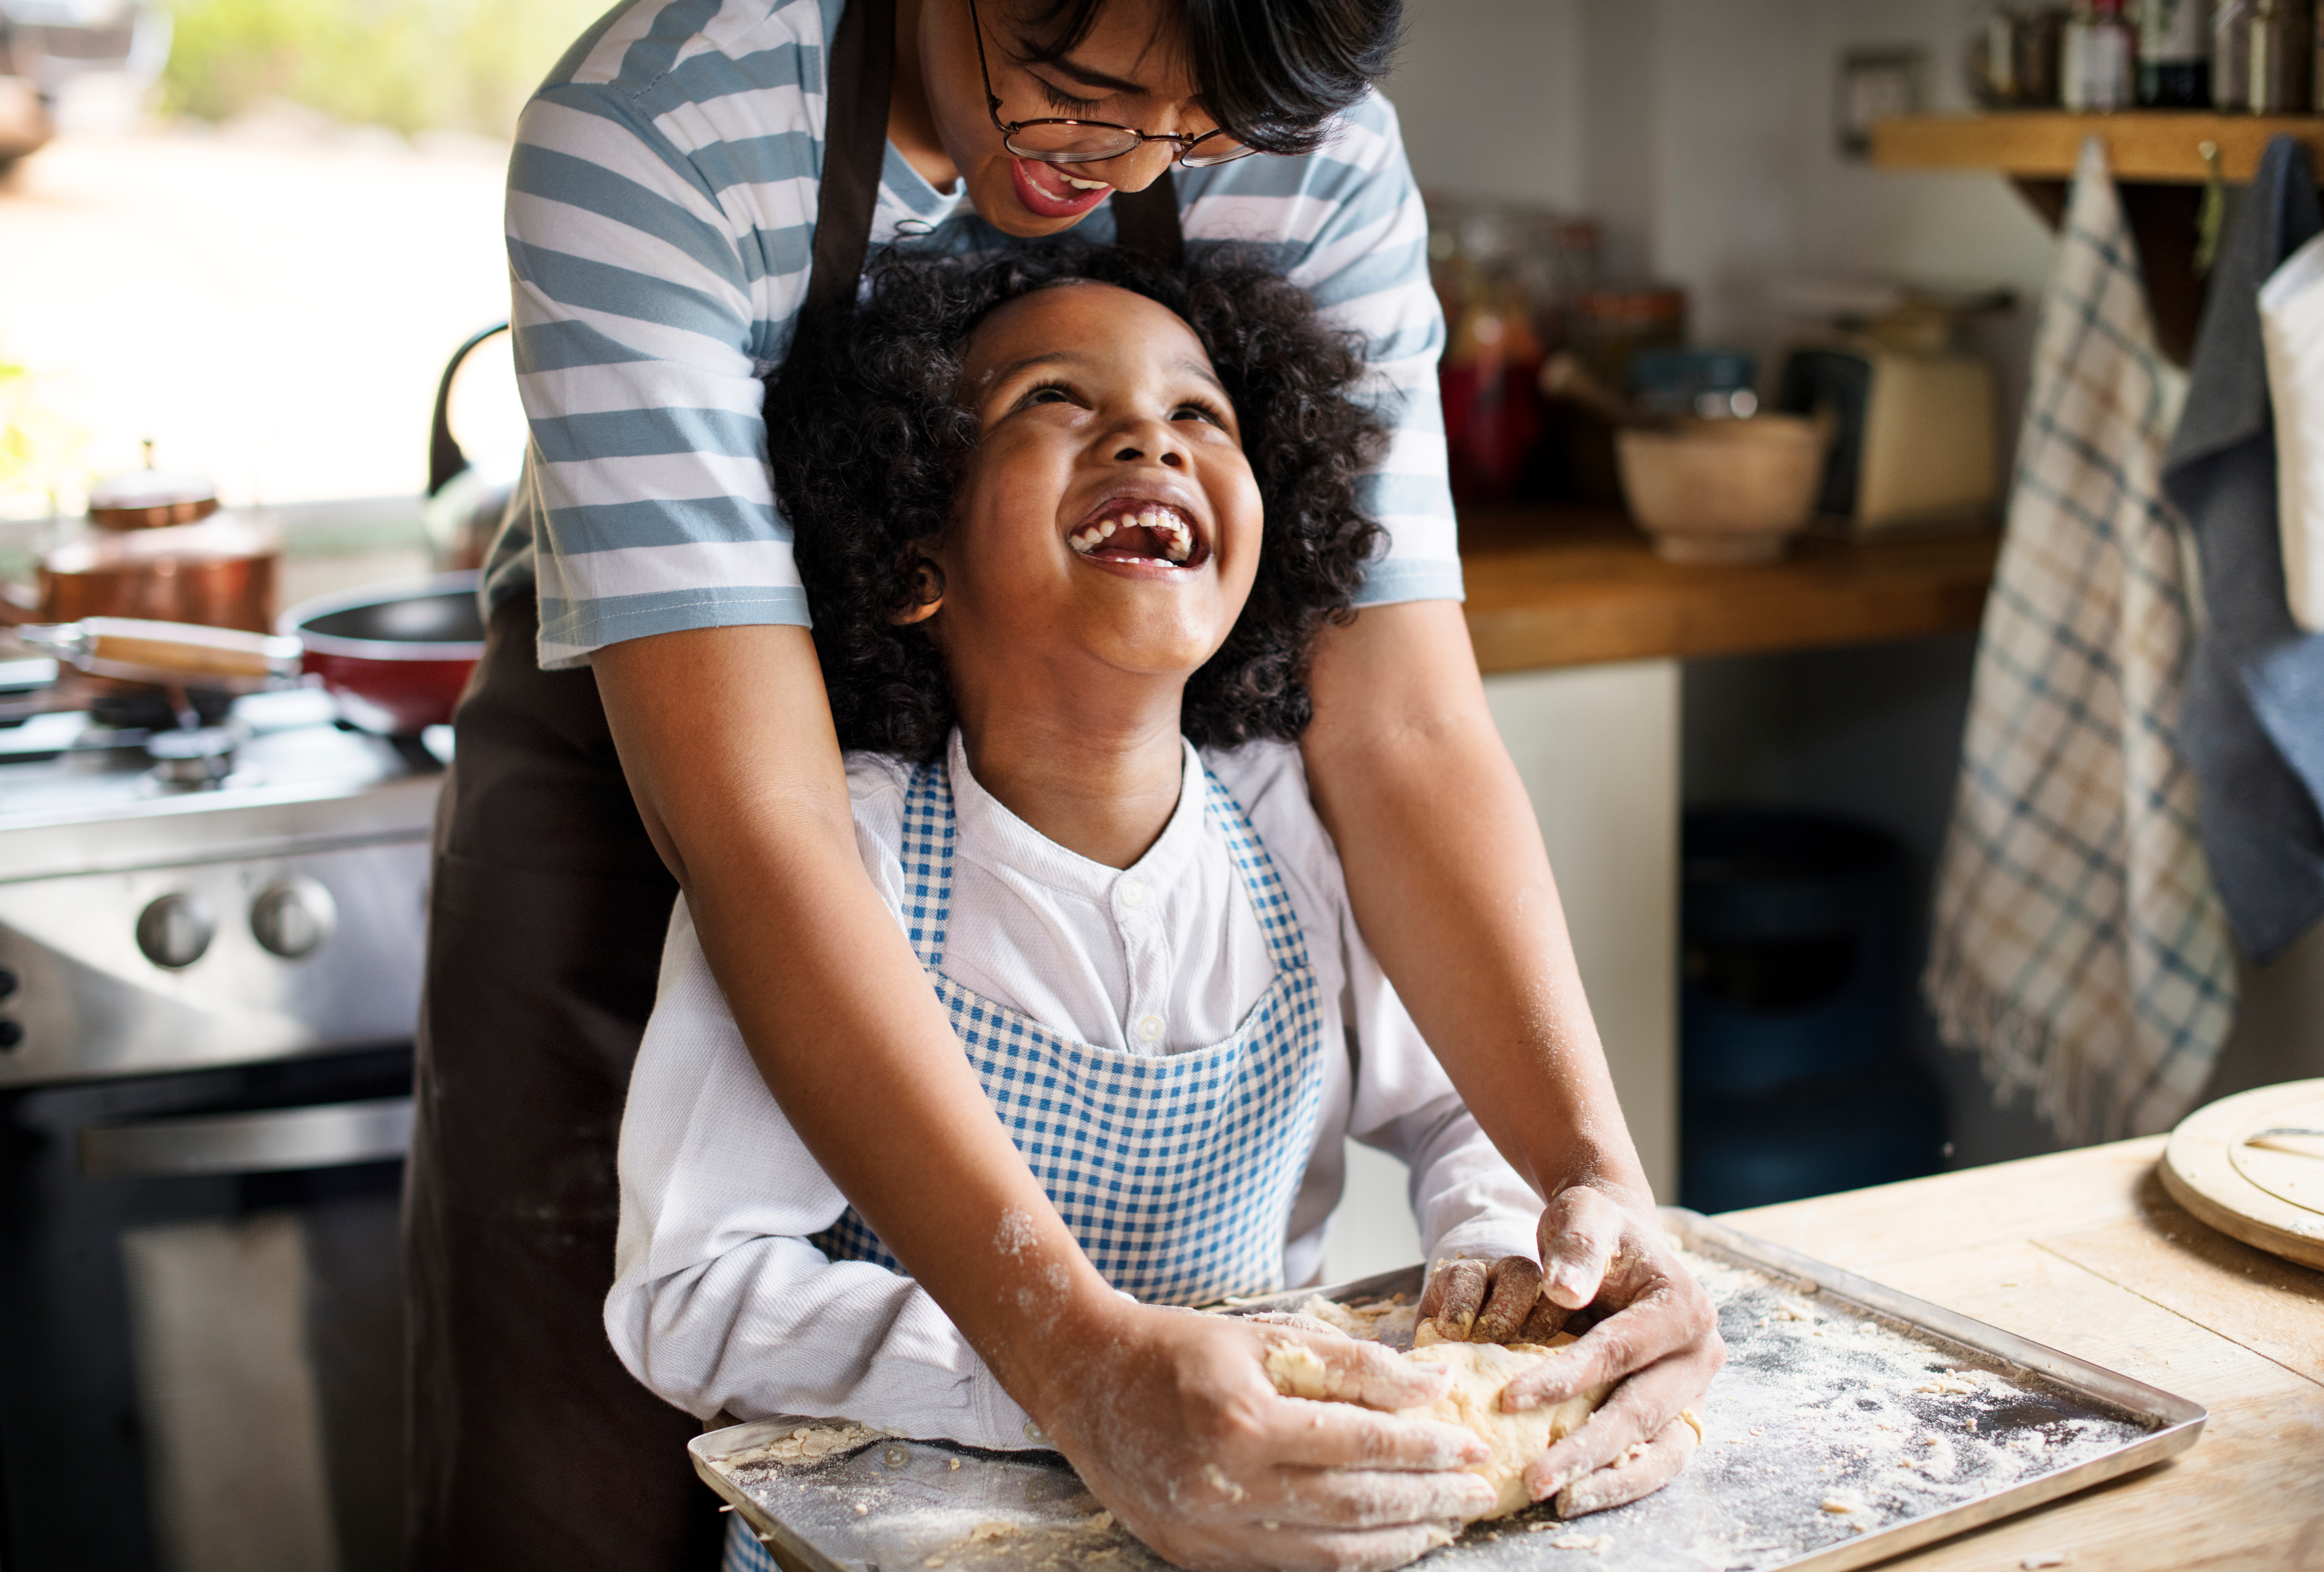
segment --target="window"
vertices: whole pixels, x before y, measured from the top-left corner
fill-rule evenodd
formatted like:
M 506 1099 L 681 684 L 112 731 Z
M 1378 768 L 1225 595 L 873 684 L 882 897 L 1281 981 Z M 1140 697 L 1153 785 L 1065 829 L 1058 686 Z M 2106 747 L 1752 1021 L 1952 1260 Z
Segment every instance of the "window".
M 161 467 L 208 476 L 231 506 L 416 496 L 425 483 L 429 412 L 446 360 L 464 338 L 508 313 L 501 199 L 510 132 L 525 95 L 601 8 L 592 0 L 117 0 L 47 8 L 89 23 L 82 32 L 28 22 L 42 0 L 0 0 L 0 72 L 36 93 L 54 135 L 0 174 L 0 521 L 78 514 L 92 479 L 140 465 L 148 440 Z M 459 433 L 481 460 L 510 465 L 522 439 L 503 338 L 463 383 Z

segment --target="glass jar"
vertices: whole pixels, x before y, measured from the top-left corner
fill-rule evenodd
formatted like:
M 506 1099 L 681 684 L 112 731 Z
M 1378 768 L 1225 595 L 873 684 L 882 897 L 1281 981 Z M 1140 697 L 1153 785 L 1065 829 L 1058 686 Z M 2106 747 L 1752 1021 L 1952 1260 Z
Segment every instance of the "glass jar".
M 2310 110 L 2310 79 L 2312 65 L 2311 7 L 2302 0 L 2256 0 L 2249 28 L 2249 83 L 2247 106 L 2252 113 L 2263 115 L 2302 114 Z
M 2059 100 L 2061 33 L 2067 14 L 2059 6 L 2006 3 L 1992 6 L 1971 33 L 1968 53 L 1968 76 L 1970 96 L 1981 106 L 1995 108 L 2053 106 Z
M 2254 0 L 2218 0 L 2212 15 L 2213 50 L 2211 63 L 2211 90 L 2213 108 L 2224 111 L 2240 111 L 2248 108 L 2250 88 L 2250 25 L 2255 9 Z
M 1543 423 L 1537 381 L 1544 358 L 1567 341 L 1572 302 L 1594 280 L 1600 234 L 1596 225 L 1532 208 L 1439 203 L 1431 209 L 1431 272 L 1447 321 L 1447 344 L 1438 369 L 1453 495 L 1462 503 L 1504 501 L 1527 487 L 1526 476 L 1536 466 Z

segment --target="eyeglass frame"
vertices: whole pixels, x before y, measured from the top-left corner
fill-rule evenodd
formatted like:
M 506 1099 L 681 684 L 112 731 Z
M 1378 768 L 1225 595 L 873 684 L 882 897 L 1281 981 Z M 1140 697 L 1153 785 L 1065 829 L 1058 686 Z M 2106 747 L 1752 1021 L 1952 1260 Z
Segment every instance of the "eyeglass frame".
M 1182 134 L 1151 134 L 1118 123 L 1052 116 L 1010 122 L 1003 121 L 1000 114 L 1001 101 L 993 90 L 976 0 L 968 0 L 988 112 L 1006 150 L 1016 156 L 1060 165 L 1105 162 L 1128 155 L 1150 142 L 1172 143 L 1174 162 L 1189 168 L 1213 167 L 1259 153 L 1261 150 L 1236 139 L 1242 151 L 1200 164 L 1188 164 L 1188 158 L 1202 143 L 1214 137 L 1234 135 L 1223 124 L 1194 137 Z M 1041 125 L 1075 126 L 1126 133 L 1138 140 L 1118 153 L 1074 157 L 1019 150 L 1011 140 L 1027 128 Z

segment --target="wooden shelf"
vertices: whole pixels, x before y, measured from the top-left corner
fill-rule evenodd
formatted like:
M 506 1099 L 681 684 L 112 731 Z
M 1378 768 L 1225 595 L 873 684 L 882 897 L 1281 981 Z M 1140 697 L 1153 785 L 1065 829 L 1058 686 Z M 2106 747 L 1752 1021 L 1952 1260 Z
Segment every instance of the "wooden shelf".
M 2066 179 L 2073 174 L 2084 139 L 2094 134 L 2105 139 L 2114 178 L 2120 182 L 2200 183 L 2209 176 L 2199 144 L 2213 141 L 2220 150 L 2223 179 L 2243 183 L 2255 178 L 2261 152 L 2272 135 L 2291 134 L 2305 142 L 2324 168 L 2324 116 L 2258 116 L 2196 111 L 2133 111 L 2102 115 L 2030 110 L 1978 115 L 1934 115 L 1889 117 L 1873 125 L 1870 162 L 1889 170 L 1986 170 L 2031 179 Z
M 1486 671 L 1515 671 L 1628 660 L 1709 656 L 1882 642 L 1977 627 L 1997 552 L 1998 535 L 1993 532 L 1863 543 L 1812 537 L 1796 541 L 1786 559 L 1768 565 L 1683 568 L 1655 557 L 1644 535 L 1617 512 L 1572 509 L 1464 510 L 1461 520 L 1467 620 L 1480 664 Z

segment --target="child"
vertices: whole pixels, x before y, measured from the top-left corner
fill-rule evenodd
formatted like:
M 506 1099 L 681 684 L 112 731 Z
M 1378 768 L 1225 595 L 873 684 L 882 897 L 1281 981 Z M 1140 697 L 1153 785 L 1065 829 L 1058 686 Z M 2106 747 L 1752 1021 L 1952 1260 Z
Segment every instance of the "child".
M 1100 1272 L 1140 1300 L 1186 1305 L 1317 1281 L 1347 1134 L 1403 1158 L 1429 1258 L 1529 1255 L 1542 1203 L 1480 1133 L 1366 948 L 1293 744 L 1308 718 L 1304 661 L 1316 629 L 1345 609 L 1379 533 L 1357 497 L 1381 428 L 1347 393 L 1360 368 L 1296 288 L 1257 269 L 1215 264 L 1182 280 L 1118 252 L 1059 248 L 984 264 L 886 262 L 844 341 L 792 358 L 819 364 L 769 396 L 778 492 L 794 525 L 865 865 L 922 958 L 994 1107 Z M 1035 1444 L 1030 1421 L 817 1166 L 759 1077 L 679 902 L 622 1132 L 619 1274 L 605 1311 L 612 1342 L 641 1382 L 696 1416 L 842 1415 L 899 1432 L 1002 1448 Z

